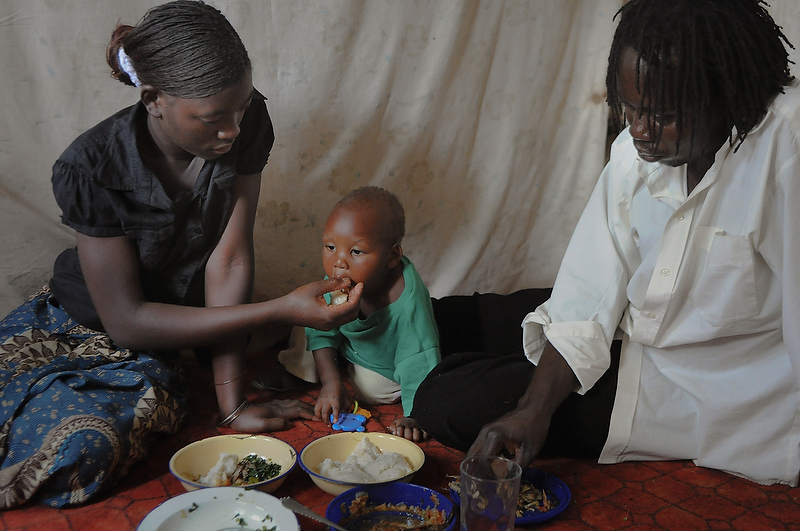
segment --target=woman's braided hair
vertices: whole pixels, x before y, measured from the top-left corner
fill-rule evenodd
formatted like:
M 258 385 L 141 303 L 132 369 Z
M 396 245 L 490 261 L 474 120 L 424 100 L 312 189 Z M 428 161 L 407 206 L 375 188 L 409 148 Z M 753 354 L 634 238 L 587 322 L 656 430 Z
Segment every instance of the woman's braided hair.
M 118 53 L 120 45 L 131 59 L 139 81 L 143 84 L 152 86 L 170 95 L 185 98 L 198 98 L 210 96 L 238 81 L 250 70 L 251 64 L 245 48 L 238 34 L 220 11 L 198 0 L 178 0 L 152 8 L 135 26 L 117 25 L 107 49 L 107 61 L 112 70 L 112 76 L 125 84 L 133 85 L 132 81 L 119 65 Z
M 625 125 L 617 82 L 621 52 L 628 46 L 638 53 L 637 69 L 647 65 L 646 74 L 639 79 L 641 95 L 650 102 L 648 119 L 656 134 L 656 141 L 660 140 L 660 126 L 654 118 L 666 111 L 675 111 L 679 135 L 687 112 L 695 116 L 706 116 L 713 102 L 721 102 L 725 121 L 731 131 L 730 141 L 741 143 L 765 115 L 769 104 L 793 78 L 790 72 L 788 54 L 784 44 L 794 48 L 767 11 L 768 4 L 762 0 L 630 0 L 616 13 L 620 18 L 611 47 L 606 78 L 611 130 L 620 131 Z M 665 94 L 674 89 L 675 109 L 664 109 Z M 699 120 L 693 120 L 692 140 L 695 130 Z

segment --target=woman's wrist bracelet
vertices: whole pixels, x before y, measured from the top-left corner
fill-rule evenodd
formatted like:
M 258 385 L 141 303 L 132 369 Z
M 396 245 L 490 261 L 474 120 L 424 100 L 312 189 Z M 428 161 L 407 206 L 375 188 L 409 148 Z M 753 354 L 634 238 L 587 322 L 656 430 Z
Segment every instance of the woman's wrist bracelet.
M 222 427 L 226 427 L 233 423 L 250 405 L 249 401 L 245 398 L 239 406 L 223 420 L 219 422 L 218 426 Z
M 238 380 L 244 377 L 246 373 L 244 372 L 239 375 L 235 377 L 225 381 L 219 383 L 215 382 L 215 385 L 218 386 L 226 385 L 233 382 Z

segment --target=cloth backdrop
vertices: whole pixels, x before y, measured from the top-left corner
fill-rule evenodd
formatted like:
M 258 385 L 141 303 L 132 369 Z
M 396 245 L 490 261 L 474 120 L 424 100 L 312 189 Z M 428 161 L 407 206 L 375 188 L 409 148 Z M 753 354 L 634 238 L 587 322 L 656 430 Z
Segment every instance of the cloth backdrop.
M 570 235 L 604 163 L 606 140 L 605 68 L 619 0 L 213 0 L 243 37 L 253 63 L 255 87 L 267 96 L 277 140 L 264 175 L 255 236 L 257 259 L 256 299 L 274 297 L 321 276 L 321 233 L 330 207 L 349 189 L 372 183 L 397 193 L 408 213 L 404 248 L 435 296 L 491 291 L 507 293 L 519 288 L 551 286 Z M 158 0 L 1 0 L 0 5 L 0 253 L 0 312 L 7 313 L 49 280 L 55 255 L 75 242 L 73 235 L 61 224 L 50 186 L 50 166 L 75 136 L 117 110 L 138 100 L 137 90 L 110 79 L 103 53 L 116 21 L 133 24 Z M 773 0 L 771 10 L 793 42 L 800 44 L 800 4 L 795 0 Z

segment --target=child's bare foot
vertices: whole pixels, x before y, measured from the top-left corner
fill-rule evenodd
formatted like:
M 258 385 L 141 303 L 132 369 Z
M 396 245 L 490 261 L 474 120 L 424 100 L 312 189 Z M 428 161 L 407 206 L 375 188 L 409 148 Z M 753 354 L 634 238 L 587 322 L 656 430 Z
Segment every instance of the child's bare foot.
M 389 427 L 389 431 L 393 434 L 415 442 L 420 442 L 430 438 L 429 434 L 423 430 L 417 422 L 417 421 L 409 417 L 397 417 Z

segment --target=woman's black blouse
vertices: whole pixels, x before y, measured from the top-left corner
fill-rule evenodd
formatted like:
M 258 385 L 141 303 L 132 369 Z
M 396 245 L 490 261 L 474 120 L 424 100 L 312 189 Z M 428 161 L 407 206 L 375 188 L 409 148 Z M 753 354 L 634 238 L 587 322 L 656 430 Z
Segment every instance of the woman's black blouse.
M 144 165 L 138 151 L 136 129 L 146 125 L 146 110 L 141 102 L 117 113 L 78 137 L 56 162 L 53 169 L 52 184 L 56 200 L 62 211 L 62 222 L 80 233 L 95 237 L 127 236 L 138 249 L 141 282 L 147 301 L 197 306 L 204 306 L 204 277 L 207 260 L 223 233 L 232 207 L 233 188 L 237 175 L 260 173 L 265 166 L 274 141 L 274 133 L 263 95 L 256 93 L 240 124 L 240 133 L 229 152 L 212 161 L 206 161 L 192 190 L 179 193 L 170 198 L 153 172 Z M 50 289 L 60 304 L 77 322 L 97 330 L 104 330 L 87 290 L 76 248 L 63 251 L 56 260 Z

